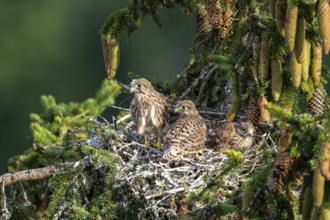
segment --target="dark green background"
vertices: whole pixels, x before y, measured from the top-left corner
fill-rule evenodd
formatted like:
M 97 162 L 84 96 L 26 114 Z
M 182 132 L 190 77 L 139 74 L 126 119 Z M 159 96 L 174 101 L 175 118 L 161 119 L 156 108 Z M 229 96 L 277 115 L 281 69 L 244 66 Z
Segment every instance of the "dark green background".
M 0 127 L 0 145 L 1 149 L 0 160 L 0 173 L 5 171 L 7 161 L 9 157 L 23 152 L 31 147 L 32 139 L 29 129 L 29 116 L 30 112 L 41 113 L 40 96 L 44 94 L 53 94 L 58 102 L 82 101 L 89 97 L 93 97 L 102 80 L 106 77 L 100 40 L 99 29 L 109 14 L 126 5 L 128 1 L 118 0 L 0 0 L 0 118 L 1 122 Z M 128 71 L 162 80 L 170 80 L 175 78 L 177 74 L 181 72 L 184 64 L 189 57 L 188 48 L 191 47 L 194 34 L 195 18 L 181 13 L 179 9 L 172 9 L 161 12 L 162 29 L 158 28 L 153 22 L 151 18 L 147 18 L 140 29 L 132 34 L 132 43 L 130 44 L 126 35 L 121 36 L 121 61 L 117 79 L 125 83 L 129 83 L 127 76 Z M 121 100 L 117 100 L 117 105 L 127 107 L 130 99 Z
M 118 0 L 24 0 L 0 0 L 0 98 L 1 104 L 0 113 L 1 121 L 0 130 L 1 134 L 0 143 L 1 148 L 0 161 L 0 174 L 5 171 L 7 161 L 9 157 L 23 152 L 31 147 L 32 139 L 29 129 L 29 112 L 43 113 L 40 103 L 40 96 L 44 94 L 53 94 L 58 102 L 82 101 L 89 97 L 93 97 L 105 75 L 100 37 L 98 31 L 106 18 L 114 11 L 126 5 L 128 1 Z M 194 17 L 182 14 L 179 9 L 166 10 L 161 13 L 162 29 L 158 28 L 148 17 L 141 28 L 132 35 L 132 43 L 130 44 L 125 34 L 120 38 L 121 48 L 121 62 L 117 78 L 126 84 L 130 81 L 126 76 L 129 70 L 145 76 L 149 75 L 157 79 L 173 79 L 182 71 L 183 67 L 189 56 L 188 49 L 191 45 L 194 33 Z M 117 105 L 127 106 L 129 101 L 118 100 Z

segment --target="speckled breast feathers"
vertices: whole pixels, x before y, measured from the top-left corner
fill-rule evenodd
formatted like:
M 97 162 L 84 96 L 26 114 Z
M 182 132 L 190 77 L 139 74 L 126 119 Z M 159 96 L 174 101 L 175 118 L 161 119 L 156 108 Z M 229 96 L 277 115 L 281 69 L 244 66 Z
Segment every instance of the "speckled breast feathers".
M 207 130 L 206 125 L 204 120 L 198 113 L 194 105 L 191 101 L 182 101 L 177 104 L 176 111 L 180 112 L 180 116 L 174 124 L 170 128 L 164 138 L 166 147 L 168 148 L 163 157 L 163 158 L 168 160 L 177 159 L 181 157 L 186 154 L 195 153 L 202 149 L 204 145 L 206 138 L 206 134 Z
M 145 134 L 154 133 L 160 136 L 163 136 L 163 129 L 167 126 L 168 112 L 168 105 L 164 96 L 156 91 L 148 80 L 142 78 L 142 79 L 133 80 L 131 84 L 131 92 L 134 92 L 135 94 L 131 102 L 130 108 L 133 121 L 139 134 L 143 135 Z

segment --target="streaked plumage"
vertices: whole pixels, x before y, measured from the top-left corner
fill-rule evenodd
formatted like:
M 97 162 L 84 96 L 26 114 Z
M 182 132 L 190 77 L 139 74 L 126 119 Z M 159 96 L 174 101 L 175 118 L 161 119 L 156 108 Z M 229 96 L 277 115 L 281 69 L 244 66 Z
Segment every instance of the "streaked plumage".
M 170 128 L 164 138 L 165 144 L 168 149 L 164 154 L 163 158 L 167 160 L 177 160 L 181 158 L 186 154 L 196 153 L 201 150 L 204 146 L 206 138 L 207 128 L 204 120 L 199 114 L 193 102 L 189 100 L 179 101 L 176 107 L 175 112 L 179 112 L 180 116 L 174 123 Z
M 131 85 L 130 93 L 134 92 L 135 94 L 131 102 L 130 109 L 133 121 L 136 127 L 137 131 L 140 135 L 144 135 L 146 145 L 150 145 L 147 139 L 147 135 L 151 133 L 156 134 L 158 137 L 157 147 L 160 148 L 160 137 L 162 137 L 165 129 L 167 125 L 168 113 L 168 105 L 165 96 L 159 93 L 154 89 L 149 81 L 143 78 L 132 80 Z
M 205 144 L 208 148 L 212 148 L 216 151 L 222 151 L 228 149 L 232 149 L 241 150 L 246 149 L 251 147 L 253 143 L 253 136 L 255 132 L 255 128 L 251 122 L 240 122 L 240 123 L 224 121 L 215 120 L 207 123 L 208 130 L 206 144 Z

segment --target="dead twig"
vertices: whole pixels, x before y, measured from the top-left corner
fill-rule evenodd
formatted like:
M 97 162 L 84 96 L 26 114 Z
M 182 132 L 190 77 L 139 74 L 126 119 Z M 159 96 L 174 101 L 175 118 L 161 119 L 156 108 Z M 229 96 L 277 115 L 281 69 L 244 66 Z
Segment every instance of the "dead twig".
M 78 161 L 61 163 L 48 166 L 41 168 L 32 169 L 28 170 L 20 171 L 13 173 L 8 173 L 0 176 L 0 183 L 1 181 L 3 187 L 6 187 L 19 182 L 28 181 L 32 181 L 46 179 L 53 176 L 55 174 L 65 171 L 69 171 L 71 172 L 84 169 L 84 168 L 93 164 L 93 162 L 90 156 L 87 156 L 82 159 Z
M 199 76 L 199 77 L 196 78 L 192 83 L 182 94 L 178 99 L 177 101 L 183 100 L 186 96 L 190 94 L 193 89 L 197 86 L 199 82 L 203 80 L 209 72 L 209 70 L 212 65 L 208 65 L 204 67 L 201 72 Z
M 219 69 L 218 66 L 214 66 L 207 74 L 204 78 L 202 82 L 202 84 L 200 88 L 198 96 L 196 100 L 196 103 L 200 103 L 201 99 L 202 99 L 203 95 L 204 92 L 208 82 L 211 77 L 213 77 L 214 73 Z
M 185 188 L 184 187 L 180 187 L 178 188 L 172 189 L 156 193 L 146 196 L 145 197 L 146 200 L 153 199 L 151 198 L 156 198 L 164 195 L 171 194 L 176 194 L 177 192 L 181 192 L 185 190 Z

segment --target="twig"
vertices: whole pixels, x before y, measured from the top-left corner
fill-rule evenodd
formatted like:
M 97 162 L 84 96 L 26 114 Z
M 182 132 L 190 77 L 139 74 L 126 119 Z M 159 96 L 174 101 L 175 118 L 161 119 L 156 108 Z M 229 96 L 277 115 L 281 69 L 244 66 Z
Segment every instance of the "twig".
M 206 66 L 202 69 L 201 73 L 192 83 L 178 99 L 178 101 L 182 100 L 183 99 L 188 95 L 190 94 L 193 88 L 195 88 L 200 81 L 203 80 L 209 71 L 207 70 L 211 67 L 210 66 L 209 64 L 208 66 Z
M 126 90 L 130 91 L 128 90 L 130 90 L 130 87 L 126 85 L 121 82 L 117 81 L 119 80 L 114 80 L 114 81 Z
M 2 206 L 1 213 L 2 211 L 1 220 L 3 219 L 5 220 L 10 218 L 10 214 L 7 208 L 6 198 L 5 189 L 5 179 L 7 178 L 4 178 L 1 182 L 1 186 L 2 202 Z
M 211 115 L 215 115 L 224 116 L 227 114 L 223 112 L 216 112 L 201 110 L 199 110 L 199 113 L 204 114 Z
M 130 111 L 130 109 L 126 108 L 119 107 L 119 106 L 112 105 L 110 106 L 109 107 L 121 110 Z
M 176 194 L 177 192 L 181 192 L 185 190 L 185 188 L 184 187 L 180 187 L 178 188 L 172 189 L 156 193 L 146 196 L 145 197 L 146 201 L 147 200 L 159 197 L 164 195 L 171 194 Z
M 129 115 L 126 115 L 118 119 L 116 122 L 118 124 L 125 121 L 126 120 L 130 118 L 131 118 L 131 114 L 127 114 Z
M 152 206 L 146 208 L 146 210 L 151 209 L 151 208 L 156 206 L 157 205 L 161 202 L 168 198 L 170 196 L 168 195 L 163 198 L 159 200 Z
M 196 100 L 196 103 L 200 103 L 200 102 L 202 98 L 203 93 L 207 84 L 207 83 L 209 80 L 213 75 L 218 68 L 218 66 L 214 66 L 207 74 L 203 80 L 202 84 L 200 88 L 198 96 Z

